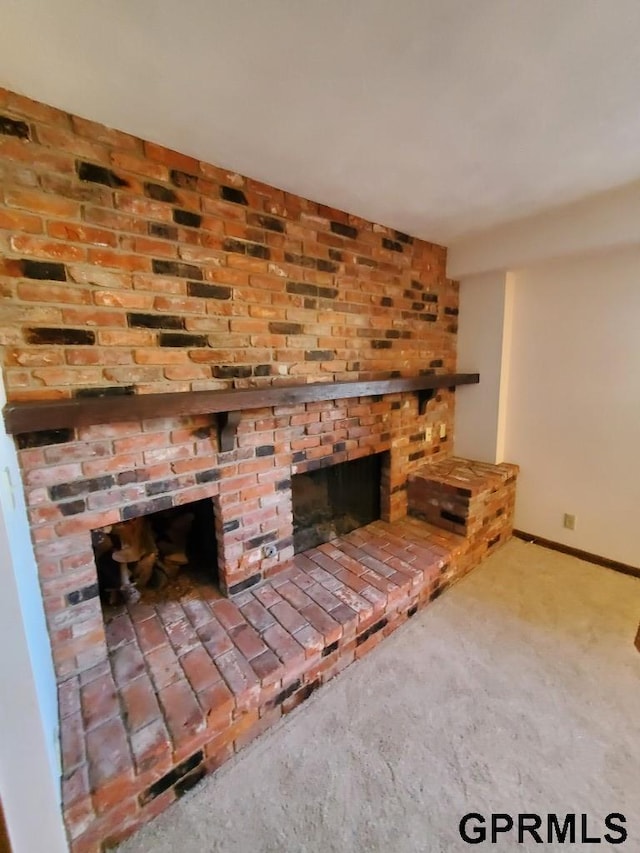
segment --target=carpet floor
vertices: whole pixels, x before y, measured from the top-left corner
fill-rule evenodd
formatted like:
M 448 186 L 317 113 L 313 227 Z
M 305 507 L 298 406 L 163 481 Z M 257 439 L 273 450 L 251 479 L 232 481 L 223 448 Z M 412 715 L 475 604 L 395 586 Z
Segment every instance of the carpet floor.
M 640 655 L 632 646 L 640 615 L 640 581 L 518 540 L 514 540 L 348 669 L 119 848 L 120 853 L 299 853 L 458 851 L 474 849 L 517 850 L 565 850 L 571 844 L 518 842 L 515 832 L 499 836 L 498 843 L 471 846 L 460 838 L 459 822 L 466 813 L 535 813 L 544 817 L 542 836 L 546 842 L 546 814 L 577 814 L 577 849 L 640 852 Z M 626 816 L 627 841 L 620 846 L 580 842 L 580 814 L 588 815 L 588 836 L 603 836 L 605 816 L 614 811 Z

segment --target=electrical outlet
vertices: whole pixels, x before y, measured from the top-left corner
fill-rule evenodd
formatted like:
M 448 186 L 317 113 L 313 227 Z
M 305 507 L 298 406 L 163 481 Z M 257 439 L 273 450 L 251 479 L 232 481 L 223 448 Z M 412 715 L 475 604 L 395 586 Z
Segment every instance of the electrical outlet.
M 571 530 L 575 530 L 576 524 L 576 516 L 573 514 L 565 513 L 563 523 L 564 528 Z
M 427 426 L 425 430 L 425 439 L 428 443 L 432 441 L 433 435 L 433 429 L 431 426 Z
M 447 433 L 447 429 L 446 422 L 445 424 L 444 422 L 440 424 L 439 431 L 439 435 L 441 439 L 447 438 L 446 437 Z

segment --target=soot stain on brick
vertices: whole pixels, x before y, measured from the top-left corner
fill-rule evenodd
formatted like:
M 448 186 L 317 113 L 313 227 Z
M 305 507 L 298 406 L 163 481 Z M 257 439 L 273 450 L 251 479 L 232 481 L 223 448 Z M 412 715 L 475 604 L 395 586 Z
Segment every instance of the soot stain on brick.
M 173 219 L 175 223 L 185 226 L 195 228 L 199 228 L 201 224 L 202 218 L 200 214 L 185 210 L 179 209 L 173 209 Z
M 352 239 L 356 239 L 358 235 L 358 232 L 356 228 L 336 221 L 331 221 L 330 226 L 332 232 L 339 235 Z
M 63 516 L 69 516 L 83 512 L 86 508 L 85 501 L 82 499 L 59 504 L 59 510 Z
M 444 509 L 440 511 L 440 515 L 443 519 L 462 526 L 465 526 L 466 523 L 463 517 Z
M 121 511 L 121 516 L 122 520 L 128 520 L 137 516 L 146 515 L 173 507 L 173 499 L 169 496 L 164 496 L 145 502 L 135 503 L 124 507 Z
M 145 487 L 145 494 L 150 497 L 172 491 L 176 489 L 178 485 L 178 481 L 177 477 L 172 479 L 164 480 L 148 483 Z
M 263 534 L 250 538 L 243 543 L 244 550 L 249 550 L 261 547 L 262 545 L 274 542 L 277 538 L 277 534 L 272 532 L 272 533 Z
M 328 350 L 311 350 L 305 352 L 304 357 L 306 361 L 329 361 L 334 360 L 335 356 L 335 352 Z
M 276 217 L 253 213 L 247 216 L 247 220 L 248 224 L 260 227 L 278 233 L 285 233 L 285 223 Z
M 206 469 L 208 470 L 197 472 L 196 475 L 196 483 L 201 484 L 216 481 L 220 479 L 220 473 L 218 469 Z
M 232 238 L 226 238 L 223 243 L 223 250 L 231 253 L 244 254 L 257 258 L 266 259 L 270 259 L 270 252 L 269 248 L 260 244 L 249 242 L 245 242 Z
M 232 291 L 231 287 L 223 285 L 210 284 L 203 282 L 188 281 L 187 284 L 187 292 L 189 296 L 222 300 L 226 300 L 230 299 L 232 295 Z
M 402 243 L 398 241 L 390 240 L 389 238 L 383 237 L 382 242 L 383 247 L 391 251 L 402 253 L 403 249 Z
M 287 292 L 291 294 L 329 299 L 335 299 L 338 294 L 337 288 L 325 287 L 305 282 L 288 281 L 286 287 Z
M 197 768 L 202 763 L 204 756 L 203 751 L 200 750 L 176 766 L 170 771 L 146 789 L 140 796 L 140 804 L 144 805 L 169 789 Z
M 113 486 L 115 481 L 113 475 L 110 474 L 99 477 L 77 480 L 67 483 L 63 483 L 54 485 L 49 488 L 49 493 L 52 500 L 56 501 L 77 496 L 85 493 L 89 493 L 107 490 Z
M 131 396 L 135 394 L 135 386 L 131 385 L 123 386 L 92 387 L 78 388 L 73 392 L 73 396 L 77 398 L 96 398 L 122 396 Z
M 328 656 L 337 650 L 339 644 L 337 640 L 324 647 L 321 654 L 323 658 L 324 657 Z
M 145 182 L 144 187 L 144 191 L 146 196 L 154 200 L 169 203 L 175 203 L 177 200 L 177 196 L 174 190 L 152 182 Z
M 215 365 L 213 369 L 213 374 L 215 378 L 223 379 L 240 378 L 249 378 L 252 374 L 252 367 L 249 365 Z
M 44 261 L 36 261 L 27 259 L 23 259 L 19 262 L 23 277 L 39 280 L 66 281 L 67 279 L 65 265 L 61 263 Z
M 228 593 L 231 597 L 256 585 L 262 580 L 262 575 L 258 573 L 244 580 L 232 585 L 228 589 Z
M 162 347 L 176 347 L 199 348 L 208 346 L 208 340 L 206 335 L 202 335 L 185 333 L 160 332 L 159 337 L 159 345 Z
M 3 114 L 0 118 L 0 134 L 14 136 L 18 138 L 26 140 L 30 139 L 30 130 L 28 124 L 23 121 L 14 119 Z
M 205 766 L 200 766 L 183 777 L 175 784 L 174 789 L 177 798 L 179 799 L 196 785 L 203 779 L 207 772 Z
M 220 188 L 220 197 L 225 201 L 244 205 L 248 204 L 245 194 L 240 190 L 236 188 L 222 185 Z
M 269 322 L 269 330 L 271 334 L 280 335 L 297 335 L 303 333 L 303 327 L 300 323 L 284 322 L 274 322 Z
M 195 265 L 182 262 L 172 261 L 164 259 L 152 259 L 152 268 L 154 273 L 161 275 L 180 277 L 180 278 L 202 280 L 203 278 L 203 273 L 201 269 Z
M 84 161 L 77 161 L 76 168 L 79 179 L 85 182 L 97 183 L 103 185 L 114 188 L 118 188 L 128 186 L 129 182 L 119 176 L 114 172 L 108 168 Z
M 273 455 L 275 453 L 275 449 L 274 445 L 264 445 L 256 447 L 255 453 L 257 457 L 261 457 Z
M 67 593 L 65 597 L 68 604 L 72 606 L 92 599 L 98 596 L 99 592 L 98 583 L 96 582 L 69 593 Z
M 388 619 L 385 617 L 375 623 L 356 637 L 356 647 L 362 644 L 374 634 L 383 629 L 388 623 Z
M 45 430 L 34 432 L 19 433 L 15 436 L 16 442 L 19 449 L 29 449 L 37 447 L 67 443 L 74 440 L 75 436 L 74 430 L 70 428 L 53 430 Z
M 91 345 L 95 344 L 95 332 L 90 330 L 82 329 L 46 328 L 29 328 L 25 330 L 25 338 L 28 343 L 39 345 Z
M 198 178 L 195 176 L 177 169 L 172 169 L 170 173 L 170 177 L 173 184 L 181 188 L 190 189 L 197 189 L 198 182 Z
M 179 234 L 176 227 L 162 223 L 148 222 L 148 232 L 150 236 L 176 241 Z
M 133 328 L 165 329 L 182 330 L 184 327 L 184 318 L 173 315 L 161 315 L 132 312 L 128 312 L 126 316 L 128 325 Z

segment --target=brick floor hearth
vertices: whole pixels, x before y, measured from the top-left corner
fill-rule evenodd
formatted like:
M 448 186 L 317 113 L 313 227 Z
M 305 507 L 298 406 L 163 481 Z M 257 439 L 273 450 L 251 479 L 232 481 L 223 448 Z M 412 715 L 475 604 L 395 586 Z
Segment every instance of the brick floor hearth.
M 60 698 L 64 771 L 64 802 L 75 853 L 98 850 L 97 844 L 124 838 L 304 699 L 325 681 L 359 658 L 467 570 L 468 539 L 410 517 L 393 525 L 379 520 L 344 537 L 295 556 L 294 565 L 254 591 L 247 591 L 229 601 L 212 587 L 203 587 L 176 601 L 154 605 L 137 603 L 107 624 L 109 661 L 63 683 Z

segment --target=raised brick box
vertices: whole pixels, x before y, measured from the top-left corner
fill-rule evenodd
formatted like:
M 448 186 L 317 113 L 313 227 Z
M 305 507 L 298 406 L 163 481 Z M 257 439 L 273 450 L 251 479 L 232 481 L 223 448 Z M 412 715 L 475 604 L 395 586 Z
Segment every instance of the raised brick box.
M 467 538 L 472 544 L 469 556 L 477 562 L 493 549 L 504 543 L 512 535 L 516 480 L 519 467 L 510 463 L 492 464 L 452 457 L 426 464 L 408 477 L 408 510 L 411 515 Z

